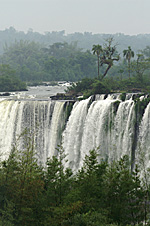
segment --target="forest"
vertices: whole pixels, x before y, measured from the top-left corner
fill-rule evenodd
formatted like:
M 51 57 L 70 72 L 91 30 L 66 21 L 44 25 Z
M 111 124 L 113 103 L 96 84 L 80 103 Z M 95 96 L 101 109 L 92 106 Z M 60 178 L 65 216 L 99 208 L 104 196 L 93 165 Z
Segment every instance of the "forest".
M 4 31 L 0 31 L 1 37 L 1 46 L 3 43 L 3 49 L 0 56 L 0 85 L 0 91 L 25 90 L 27 85 L 40 84 L 46 81 L 69 81 L 83 83 L 79 85 L 84 87 L 84 83 L 91 83 L 89 91 L 82 91 L 85 93 L 85 97 L 92 93 L 111 92 L 121 91 L 134 92 L 134 89 L 140 91 L 149 92 L 150 83 L 149 80 L 150 56 L 149 35 L 126 36 L 122 34 L 110 35 L 85 33 L 83 34 L 77 33 L 66 35 L 64 31 L 60 32 L 49 32 L 44 35 L 34 32 L 30 30 L 26 33 L 17 31 L 11 27 Z M 102 50 L 98 56 L 94 47 L 101 46 Z M 97 68 L 97 60 L 100 56 L 99 66 Z M 5 85 L 9 83 L 11 86 Z M 109 55 L 110 52 L 113 55 Z
M 89 49 L 92 49 L 93 44 L 99 44 L 99 43 L 103 44 L 105 39 L 109 38 L 111 34 L 94 34 L 91 32 L 86 32 L 86 31 L 83 33 L 77 32 L 69 34 L 65 34 L 65 30 L 59 31 L 47 31 L 43 34 L 36 32 L 32 29 L 30 27 L 26 33 L 23 31 L 19 31 L 17 30 L 13 27 L 9 27 L 4 30 L 0 30 L 0 38 L 1 36 L 0 45 L 0 54 L 3 54 L 4 50 L 3 46 L 7 45 L 9 46 L 16 41 L 21 41 L 19 40 L 34 42 L 47 46 L 52 45 L 55 43 L 60 42 L 68 42 L 66 43 L 70 44 L 73 42 L 77 42 L 79 48 L 81 48 L 85 51 Z M 150 44 L 150 34 L 127 35 L 126 35 L 122 33 L 115 33 L 117 34 L 113 34 L 113 36 L 116 41 L 119 45 L 118 46 L 118 51 L 121 52 L 128 46 L 132 46 L 133 50 L 137 53 L 139 49 L 143 49 Z
M 131 171 L 131 165 L 129 156 L 125 156 L 118 160 L 112 162 L 99 158 L 100 149 L 92 150 L 85 156 L 83 166 L 77 172 L 73 172 L 68 166 L 64 167 L 64 163 L 67 162 L 67 158 L 64 154 L 63 148 L 60 145 L 57 150 L 58 155 L 47 159 L 46 166 L 41 166 L 37 161 L 34 143 L 34 135 L 30 131 L 26 129 L 21 136 L 24 140 L 24 149 L 19 149 L 17 143 L 13 146 L 8 159 L 0 161 L 0 225 L 15 226 L 41 226 L 46 226 L 50 225 L 57 226 L 61 225 L 66 226 L 105 226 L 150 225 L 149 209 L 150 197 L 149 178 L 150 180 L 149 170 L 146 170 L 142 153 L 139 158 L 138 165 L 135 165 L 134 170 Z

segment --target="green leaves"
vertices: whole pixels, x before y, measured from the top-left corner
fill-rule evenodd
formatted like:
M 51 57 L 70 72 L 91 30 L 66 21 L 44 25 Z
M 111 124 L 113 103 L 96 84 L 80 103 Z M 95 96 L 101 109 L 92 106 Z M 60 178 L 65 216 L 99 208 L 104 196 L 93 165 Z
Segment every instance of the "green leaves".
M 102 80 L 107 74 L 110 69 L 113 65 L 114 60 L 115 61 L 118 61 L 120 58 L 118 54 L 116 49 L 116 45 L 112 46 L 113 38 L 111 37 L 109 38 L 108 38 L 104 44 L 104 47 L 103 47 L 100 45 L 93 45 L 92 52 L 93 50 L 93 54 L 96 54 L 98 58 L 98 78 L 100 77 L 99 70 L 99 66 L 107 65 L 107 67 L 104 72 L 100 79 Z
M 58 81 L 62 80 L 71 81 L 75 81 L 79 80 L 84 77 L 95 77 L 96 73 L 95 57 L 89 51 L 83 52 L 82 49 L 78 48 L 76 42 L 69 44 L 66 42 L 57 42 L 51 45 L 47 48 L 41 44 L 33 42 L 20 40 L 20 41 L 16 42 L 10 46 L 5 48 L 5 52 L 1 58 L 1 62 L 3 62 L 10 65 L 16 72 L 17 77 L 26 82 L 33 81 Z
M 12 69 L 9 65 L 5 64 L 0 64 L 0 92 L 16 91 L 25 90 L 26 90 L 26 84 L 22 82 L 21 82 L 19 78 L 17 78 L 16 73 L 16 71 Z
M 108 168 L 106 174 L 105 173 L 104 186 L 104 194 L 106 201 L 105 205 L 109 207 L 110 211 L 109 212 L 109 216 L 114 222 L 119 223 L 124 225 L 131 224 L 131 221 L 135 223 L 140 221 L 143 216 L 142 203 L 142 199 L 143 191 L 138 174 L 133 172 L 131 173 L 129 168 L 130 168 L 129 160 L 127 156 L 124 156 L 122 159 L 117 162 L 112 163 Z
M 57 149 L 58 153 L 57 157 L 55 156 L 54 156 L 50 159 L 48 159 L 47 164 L 46 181 L 47 201 L 49 204 L 50 202 L 52 206 L 56 206 L 61 205 L 65 197 L 68 193 L 70 189 L 70 184 L 72 175 L 72 171 L 68 168 L 65 169 L 64 166 L 66 156 L 65 156 L 63 148 L 61 146 Z
M 134 56 L 134 52 L 129 45 L 128 48 L 129 49 L 123 50 L 123 56 L 127 58 L 126 59 L 128 62 L 128 70 L 129 78 L 130 80 L 131 66 L 131 58 L 135 57 Z
M 42 226 L 55 225 L 53 226 L 66 225 L 74 226 L 79 225 L 103 226 L 106 225 L 135 225 L 146 220 L 147 222 L 148 215 L 147 215 L 149 199 L 149 186 L 143 187 L 140 179 L 138 166 L 131 174 L 129 157 L 125 156 L 119 160 L 108 164 L 106 161 L 100 160 L 99 149 L 90 151 L 88 155 L 85 156 L 83 166 L 77 173 L 73 175 L 71 169 L 64 167 L 67 160 L 62 147 L 58 147 L 57 151 L 57 155 L 47 160 L 45 169 L 39 166 L 35 157 L 34 144 L 34 135 L 31 131 L 25 130 L 19 138 L 24 140 L 23 148 L 19 149 L 17 145 L 14 146 L 10 155 L 9 159 L 1 163 L 0 174 L 0 224 L 5 225 Z
M 95 55 L 100 56 L 103 52 L 102 46 L 98 44 L 99 45 L 93 45 L 92 52 L 93 50 L 93 54 L 97 54 Z

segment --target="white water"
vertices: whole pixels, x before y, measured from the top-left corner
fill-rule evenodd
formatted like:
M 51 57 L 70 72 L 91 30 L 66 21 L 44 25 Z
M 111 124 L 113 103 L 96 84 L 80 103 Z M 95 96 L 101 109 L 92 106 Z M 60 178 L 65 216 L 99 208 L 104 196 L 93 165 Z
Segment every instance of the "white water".
M 0 102 L 0 116 L 1 114 L 0 121 L 0 154 L 2 159 L 8 157 L 13 143 L 14 143 L 19 135 L 23 132 L 25 128 L 28 128 L 32 133 L 35 140 L 36 145 L 35 147 L 38 158 L 40 162 L 44 163 L 48 157 L 50 157 L 55 153 L 55 149 L 57 146 L 59 138 L 58 135 L 61 128 L 61 117 L 63 114 L 63 110 L 64 102 L 40 101 L 32 101 L 4 100 Z M 21 144 L 20 147 L 21 149 Z
M 100 158 L 109 159 L 110 162 L 113 159 L 118 159 L 122 156 L 126 154 L 130 155 L 131 151 L 132 143 L 133 130 L 134 110 L 133 112 L 134 101 L 130 100 L 124 102 L 120 102 L 118 109 L 116 113 L 114 113 L 114 103 L 116 100 L 111 99 L 110 96 L 105 100 L 100 100 L 94 101 L 88 109 L 88 106 L 90 99 L 81 101 L 81 102 L 75 105 L 73 109 L 67 125 L 66 129 L 63 134 L 63 144 L 65 151 L 68 156 L 69 162 L 71 167 L 75 169 L 81 166 L 83 162 L 84 156 L 89 153 L 89 150 L 99 147 L 100 153 Z
M 137 149 L 137 153 L 136 158 L 137 156 L 137 162 L 138 160 L 141 164 L 145 164 L 144 165 L 143 167 L 148 168 L 150 167 L 150 103 L 149 103 L 146 108 L 141 123 L 139 130 L 139 137 Z
M 17 100 L 1 99 L 0 104 L 0 155 L 2 159 L 8 157 L 13 143 L 15 142 L 17 137 L 22 133 L 25 128 L 29 128 L 31 130 L 35 140 L 37 156 L 40 162 L 44 164 L 48 158 L 57 153 L 56 148 L 60 141 L 61 134 L 63 138 L 62 143 L 69 162 L 67 164 L 74 170 L 76 170 L 82 166 L 85 155 L 89 153 L 89 150 L 99 147 L 99 159 L 107 159 L 111 161 L 114 159 L 118 159 L 126 154 L 131 155 L 134 136 L 134 129 L 135 117 L 134 102 L 132 99 L 132 95 L 128 96 L 125 101 L 121 101 L 118 95 L 110 95 L 105 99 L 104 94 L 96 97 L 94 102 L 91 98 L 79 102 L 77 101 L 74 105 L 66 125 L 64 120 L 65 110 L 65 102 L 46 100 Z M 136 158 L 139 158 L 140 152 L 144 153 L 146 165 L 150 167 L 150 104 L 148 104 L 146 108 L 139 127 L 139 132 L 137 140 Z M 63 134 L 61 128 L 65 128 Z

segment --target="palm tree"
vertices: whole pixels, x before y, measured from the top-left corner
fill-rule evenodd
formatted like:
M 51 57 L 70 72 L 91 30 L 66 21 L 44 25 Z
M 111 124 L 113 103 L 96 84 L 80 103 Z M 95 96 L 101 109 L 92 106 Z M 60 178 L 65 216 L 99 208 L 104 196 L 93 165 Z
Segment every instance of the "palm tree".
M 134 57 L 134 52 L 129 45 L 128 48 L 129 49 L 123 50 L 123 56 L 126 57 L 127 62 L 128 60 L 128 65 L 129 79 L 130 79 L 131 65 L 131 58 Z
M 103 51 L 102 46 L 98 44 L 99 45 L 93 45 L 93 46 L 92 50 L 94 55 L 97 55 L 98 61 L 98 78 L 99 76 L 99 70 L 100 60 L 100 56 Z

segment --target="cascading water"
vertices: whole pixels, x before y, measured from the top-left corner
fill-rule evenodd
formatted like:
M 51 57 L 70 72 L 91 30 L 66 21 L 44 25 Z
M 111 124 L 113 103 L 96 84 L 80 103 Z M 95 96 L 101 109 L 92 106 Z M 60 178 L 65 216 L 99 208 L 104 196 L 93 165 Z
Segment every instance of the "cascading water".
M 89 150 L 99 147 L 100 153 L 99 152 L 100 158 L 108 159 L 110 161 L 113 159 L 118 159 L 123 155 L 131 153 L 132 140 L 133 134 L 134 110 L 134 100 L 128 100 L 123 102 L 117 99 L 114 100 L 109 96 L 104 100 L 97 100 L 93 102 L 89 105 L 90 99 L 84 100 L 75 105 L 73 109 L 65 130 L 63 134 L 63 144 L 65 152 L 68 156 L 69 162 L 71 168 L 76 169 L 82 165 L 85 154 L 89 154 Z
M 11 148 L 12 144 L 16 141 L 17 137 L 23 132 L 25 128 L 28 128 L 32 133 L 35 140 L 35 147 L 38 158 L 41 163 L 44 163 L 48 157 L 50 157 L 55 154 L 55 149 L 60 141 L 59 132 L 61 129 L 63 118 L 63 107 L 66 102 L 58 102 L 60 101 L 55 102 L 49 101 L 28 101 L 24 100 L 20 101 L 16 100 L 4 100 L 0 102 L 0 149 L 1 156 L 5 158 L 9 155 Z M 20 146 L 21 149 L 21 143 Z
M 112 161 L 114 159 L 118 159 L 126 154 L 128 154 L 132 161 L 139 156 L 141 150 L 144 151 L 146 158 L 146 164 L 150 166 L 150 116 L 150 104 L 146 103 L 145 110 L 140 117 L 137 117 L 136 102 L 134 95 L 126 95 L 126 99 L 122 101 L 119 94 L 115 95 L 99 95 L 80 101 L 75 102 L 43 100 L 13 100 L 5 99 L 0 101 L 0 153 L 2 158 L 7 158 L 10 152 L 12 143 L 16 141 L 17 136 L 21 134 L 25 128 L 29 128 L 34 135 L 35 143 L 35 147 L 38 159 L 43 164 L 46 162 L 47 158 L 57 154 L 56 148 L 58 144 L 62 143 L 64 150 L 67 155 L 68 160 L 67 164 L 75 171 L 82 166 L 84 157 L 92 148 L 99 148 L 99 159 L 108 159 L 108 161 Z M 145 98 L 144 96 L 138 100 L 142 103 Z
M 149 168 L 150 166 L 150 103 L 149 103 L 146 108 L 142 119 L 139 128 L 139 135 L 137 147 L 136 153 L 137 153 L 136 157 L 138 162 L 142 161 L 143 162 L 139 164 L 145 165 L 142 167 Z

